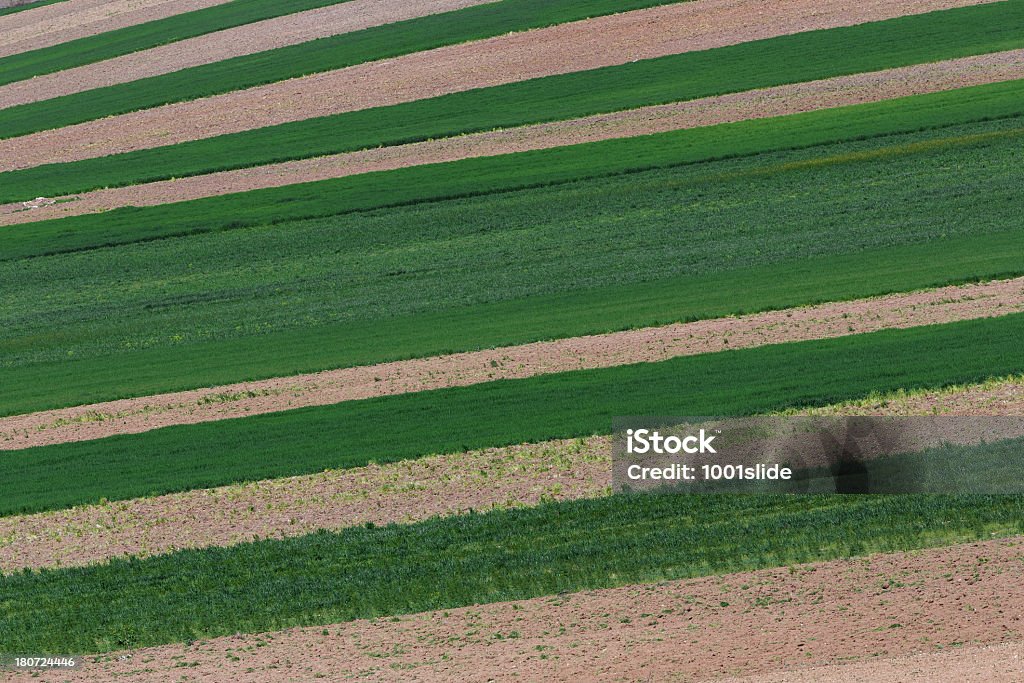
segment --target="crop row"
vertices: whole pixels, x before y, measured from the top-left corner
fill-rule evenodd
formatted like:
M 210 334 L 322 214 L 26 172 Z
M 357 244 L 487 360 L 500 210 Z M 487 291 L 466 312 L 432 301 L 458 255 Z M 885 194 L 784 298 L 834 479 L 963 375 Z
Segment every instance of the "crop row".
M 158 148 L 0 174 L 0 201 L 15 201 L 38 196 L 58 196 L 103 187 L 112 187 L 442 137 L 544 121 L 558 120 L 755 88 L 1024 46 L 1024 0 L 971 7 L 985 16 L 963 15 L 957 10 L 825 31 L 810 32 L 739 45 L 469 91 L 392 106 L 322 117 Z M 989 113 L 983 101 L 973 107 L 976 116 L 1001 116 L 999 106 Z M 925 116 L 921 126 L 931 125 Z
M 0 362 L 7 379 L 0 414 L 248 379 L 523 342 L 870 295 L 1020 272 L 1021 254 L 1019 132 L 1009 121 L 597 179 L 531 190 L 128 245 L 0 264 Z
M 839 402 L 872 393 L 971 382 L 1024 371 L 1019 340 L 1024 331 L 1024 313 L 1004 317 L 677 358 L 661 362 L 564 373 L 362 400 L 202 424 L 170 427 L 145 433 L 21 450 L 4 455 L 4 476 L 0 483 L 0 514 L 55 509 L 106 499 L 113 500 L 290 475 L 488 447 L 610 432 L 613 416 L 656 414 L 697 415 L 742 415 Z
M 12 652 L 97 652 L 201 639 L 240 632 L 253 632 L 531 598 L 546 595 L 787 565 L 888 551 L 902 551 L 1022 532 L 1022 497 L 858 496 L 853 497 L 652 495 L 610 498 L 432 520 L 414 525 L 363 528 L 172 554 L 143 560 L 115 560 L 107 565 L 0 577 L 0 593 L 6 597 L 0 617 L 0 649 Z M 746 597 L 722 593 L 721 606 Z M 480 638 L 516 637 L 514 633 L 481 633 Z
M 0 138 L 8 138 L 104 117 L 256 86 L 439 47 L 614 13 L 673 3 L 680 0 L 504 0 L 494 3 L 412 19 L 225 60 L 166 74 L 11 108 L 0 110 Z

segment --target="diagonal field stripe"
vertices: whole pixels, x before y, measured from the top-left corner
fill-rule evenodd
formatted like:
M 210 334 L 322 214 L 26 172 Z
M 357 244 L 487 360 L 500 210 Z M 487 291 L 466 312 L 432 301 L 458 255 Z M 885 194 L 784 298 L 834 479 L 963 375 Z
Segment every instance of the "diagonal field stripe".
M 865 103 L 1024 78 L 1024 49 L 762 89 L 580 118 L 347 153 L 97 191 L 57 198 L 57 203 L 37 205 L 18 202 L 0 206 L 0 226 L 22 224 L 129 206 L 151 206 L 426 164 L 450 162 L 468 158 L 507 154 L 763 118 Z
M 870 22 L 910 14 L 986 3 L 990 0 L 916 0 L 897 3 L 870 0 L 853 5 L 841 0 L 779 0 L 767 17 L 760 0 L 697 0 L 690 2 L 625 13 L 432 50 L 193 101 L 185 102 L 0 141 L 0 172 L 169 145 L 322 116 L 411 101 L 451 93 L 717 47 L 793 33 Z
M 0 18 L 0 57 L 52 46 L 66 42 L 222 4 L 230 0 L 64 0 L 58 3 L 28 10 Z
M 667 360 L 676 357 L 782 343 L 839 337 L 885 329 L 898 329 L 1024 312 L 1024 277 L 852 301 L 559 340 L 337 370 L 60 409 L 0 419 L 0 450 L 12 450 L 142 432 L 177 424 L 193 424 L 369 398 L 562 372 Z
M 188 68 L 391 23 L 498 1 L 488 0 L 352 0 L 338 4 L 252 23 L 103 61 L 10 84 L 0 87 L 0 108 L 6 108 L 168 73 Z
M 120 556 L 162 554 L 181 549 L 231 545 L 261 538 L 299 536 L 321 529 L 339 529 L 366 524 L 411 523 L 431 518 L 512 506 L 532 506 L 544 500 L 575 500 L 609 495 L 611 483 L 611 438 L 605 435 L 486 449 L 256 482 L 103 504 L 80 506 L 64 510 L 0 518 L 0 572 L 55 566 L 84 566 Z M 886 395 L 797 413 L 859 415 L 1024 415 L 1024 378 L 1011 378 L 906 395 Z

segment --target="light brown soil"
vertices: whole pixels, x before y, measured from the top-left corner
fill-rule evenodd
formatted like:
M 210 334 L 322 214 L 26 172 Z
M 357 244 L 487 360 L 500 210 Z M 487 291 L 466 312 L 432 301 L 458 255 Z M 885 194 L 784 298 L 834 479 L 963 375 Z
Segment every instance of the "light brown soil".
M 370 27 L 497 1 L 493 0 L 352 0 L 339 4 L 257 22 L 88 65 L 0 87 L 0 108 L 20 105 L 154 76 L 214 62 L 364 29 Z
M 466 512 L 534 505 L 543 499 L 562 500 L 597 497 L 611 492 L 610 443 L 605 436 L 500 448 L 404 461 L 386 465 L 358 468 L 90 506 L 24 516 L 0 518 L 0 573 L 30 567 L 91 565 L 117 556 L 161 554 L 184 548 L 229 545 L 261 538 L 305 535 L 321 528 L 338 529 L 367 523 L 405 523 Z
M 1024 638 L 1024 590 L 1021 586 L 1022 540 L 1014 538 L 908 553 L 901 553 L 524 600 L 256 635 L 238 635 L 192 644 L 147 648 L 86 665 L 74 680 L 168 680 L 184 673 L 188 680 L 276 681 L 361 679 L 394 681 L 709 681 L 732 675 L 747 675 L 937 651 L 949 648 L 1019 642 Z
M 67 0 L 50 5 L 26 10 L 0 18 L 0 58 L 62 43 L 221 4 L 229 0 Z
M 147 206 L 404 167 L 607 140 L 855 104 L 1019 78 L 1024 78 L 1024 50 L 1014 51 L 778 87 L 562 121 L 282 163 L 86 193 L 78 196 L 62 197 L 59 202 L 28 210 L 22 203 L 0 205 L 0 226 L 78 215 L 125 206 Z
M 611 437 L 593 436 L 581 439 L 562 440 L 438 456 L 390 464 L 278 479 L 29 515 L 0 518 L 0 573 L 28 567 L 77 566 L 105 561 L 116 556 L 163 554 L 177 549 L 227 545 L 260 538 L 304 535 L 320 528 L 339 529 L 364 523 L 404 523 L 476 510 L 533 505 L 543 498 L 562 500 L 599 497 L 611 493 Z M 1024 415 L 1024 378 L 1018 377 L 909 395 L 899 394 L 802 412 L 806 414 L 906 415 Z
M 955 681 L 959 683 L 1018 683 L 1024 679 L 1024 642 L 982 647 L 957 647 L 940 652 L 846 664 L 840 664 L 738 678 L 720 679 L 719 683 L 918 683 Z
M 606 66 L 820 28 L 834 27 L 958 6 L 982 4 L 991 0 L 864 0 L 855 4 L 840 0 L 777 0 L 768 12 L 760 0 L 695 0 L 451 46 L 183 103 L 166 106 L 0 141 L 0 171 L 64 162 L 172 144 L 332 114 L 411 101 L 466 90 Z
M 175 424 L 190 424 L 359 399 L 566 371 L 664 360 L 673 357 L 811 339 L 832 338 L 884 329 L 903 328 L 1009 314 L 1024 310 L 1024 277 L 853 301 L 560 340 L 359 367 L 88 405 L 0 419 L 0 450 L 13 450 L 43 445 L 100 438 L 114 434 L 137 433 Z

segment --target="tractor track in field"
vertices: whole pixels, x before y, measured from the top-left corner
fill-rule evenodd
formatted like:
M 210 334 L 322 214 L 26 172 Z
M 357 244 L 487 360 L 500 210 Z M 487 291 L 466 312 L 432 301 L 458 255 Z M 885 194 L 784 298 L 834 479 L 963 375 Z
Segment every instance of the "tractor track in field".
M 666 360 L 674 357 L 814 339 L 819 339 L 1024 312 L 1024 277 L 790 309 L 573 338 L 365 366 L 142 397 L 0 418 L 0 451 L 101 438 L 117 434 L 139 433 L 171 425 L 200 423 L 353 400 L 561 372 Z
M 1001 671 L 1021 671 L 1021 661 L 1013 659 L 1024 636 L 1024 593 L 1018 580 L 1024 554 L 1019 537 L 901 553 L 882 554 L 762 570 L 582 592 L 258 634 L 242 634 L 190 643 L 147 648 L 86 662 L 75 681 L 164 680 L 178 675 L 185 661 L 189 677 L 261 682 L 353 678 L 430 681 L 596 680 L 640 681 L 661 680 L 720 681 L 729 676 L 788 672 L 791 677 L 812 666 L 885 666 L 884 660 L 918 654 L 952 658 L 954 666 L 965 667 L 962 658 L 979 657 L 987 645 L 987 665 Z M 67 678 L 67 673 L 47 672 L 40 680 Z M 907 664 L 889 662 L 902 675 Z
M 416 53 L 187 102 L 179 103 L 0 141 L 0 172 L 91 158 L 168 145 L 345 112 L 408 102 L 440 95 L 733 44 L 816 29 L 838 27 L 942 9 L 984 4 L 993 0 L 867 0 L 854 4 L 838 0 L 778 0 L 768 12 L 760 0 L 697 0 L 580 21 Z
M 339 529 L 364 524 L 410 523 L 431 518 L 493 509 L 535 505 L 543 500 L 572 500 L 609 495 L 611 488 L 611 437 L 599 435 L 578 439 L 564 439 L 413 459 L 386 464 L 317 473 L 38 513 L 0 518 L 0 573 L 29 568 L 89 565 L 116 557 L 164 554 L 179 549 L 230 545 L 260 538 L 279 538 L 303 535 L 321 529 Z M 804 411 L 800 414 L 875 415 L 995 415 L 1024 417 L 1024 378 L 1014 377 L 977 384 L 903 394 L 895 394 Z M 967 434 L 962 440 L 973 443 L 978 436 Z
M 28 51 L 40 49 L 83 38 L 222 4 L 230 0 L 65 0 L 54 4 L 26 10 L 0 18 L 0 58 Z
M 426 164 L 444 163 L 462 159 L 508 154 L 762 118 L 772 117 L 1024 78 L 1024 49 L 788 85 L 606 114 L 327 156 L 97 191 L 57 198 L 57 202 L 29 209 L 19 202 L 0 206 L 0 227 L 79 215 L 128 206 L 150 206 Z
M 351 0 L 338 4 L 256 22 L 117 57 L 112 59 L 0 86 L 0 108 L 7 108 L 178 71 L 184 69 L 382 25 L 493 2 L 498 0 Z

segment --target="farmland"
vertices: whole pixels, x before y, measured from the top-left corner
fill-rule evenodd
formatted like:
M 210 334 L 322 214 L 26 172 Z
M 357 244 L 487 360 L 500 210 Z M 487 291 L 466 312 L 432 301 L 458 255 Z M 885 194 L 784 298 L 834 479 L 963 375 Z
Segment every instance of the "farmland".
M 350 529 L 339 534 L 319 533 L 282 541 L 269 540 L 225 549 L 194 550 L 146 560 L 116 561 L 104 566 L 18 575 L 5 580 L 13 608 L 1 619 L 4 649 L 55 652 L 76 650 L 96 652 L 310 624 L 310 614 L 320 623 L 442 609 L 636 583 L 646 583 L 925 546 L 1021 532 L 1021 502 L 1018 498 L 882 497 L 818 498 L 642 496 L 539 506 L 529 510 L 470 515 L 407 526 Z M 77 608 L 71 622 L 67 620 L 63 596 L 74 596 Z M 209 597 L 199 614 L 192 596 L 199 592 Z M 581 548 L 587 553 L 587 563 L 577 562 Z
M 135 369 L 127 394 L 190 388 L 205 380 L 219 383 L 502 345 L 915 289 L 977 278 L 1002 277 L 1019 273 L 1016 197 L 1020 194 L 1017 121 L 1007 121 L 583 181 L 529 190 L 149 242 L 118 246 L 119 271 L 108 270 L 109 250 L 96 250 L 0 264 L 5 281 L 3 364 L 18 383 L 0 402 L 0 412 L 38 409 L 113 398 L 111 362 Z M 90 282 L 65 289 L 58 309 L 37 312 L 33 304 L 58 282 Z M 167 230 L 167 207 L 125 212 L 127 233 L 134 238 L 144 225 L 137 217 L 150 211 L 164 217 L 153 224 Z M 68 222 L 116 227 L 111 215 L 51 222 L 64 231 Z M 372 200 L 382 186 L 355 175 Z M 74 375 L 59 382 L 41 380 L 69 366 Z M 857 227 L 839 230 L 854 210 L 863 216 Z M 786 217 L 782 226 L 764 224 L 764 213 Z M 674 243 L 684 209 L 687 239 Z M 441 340 L 423 333 L 442 320 Z M 836 234 L 826 243 L 815 237 L 834 225 Z M 12 230 L 12 240 L 43 224 Z M 128 293 L 118 285 L 130 276 L 136 284 Z M 48 338 L 56 316 L 61 320 L 60 333 Z M 657 246 L 662 259 L 650 262 L 647 254 Z M 961 189 L 944 195 L 938 189 L 954 184 Z M 68 398 L 55 403 L 57 383 Z M 318 329 L 317 338 L 305 339 L 308 328 Z M 182 375 L 182 366 L 194 368 L 195 376 Z M 808 199 L 793 206 L 793 193 Z M 835 193 L 820 187 L 827 177 Z M 971 182 L 958 180 L 969 167 Z M 898 163 L 902 175 L 887 172 Z M 885 205 L 870 202 L 882 194 Z
M 0 514 L 35 511 L 98 501 L 102 497 L 112 500 L 275 477 L 479 448 L 607 432 L 614 415 L 645 415 L 660 411 L 680 415 L 745 415 L 799 406 L 822 405 L 879 391 L 972 382 L 1024 371 L 1018 348 L 1024 313 L 899 331 L 885 331 L 830 340 L 776 345 L 626 366 L 552 374 L 532 378 L 375 398 L 226 421 L 165 428 L 148 433 L 20 450 L 4 455 L 10 478 L 0 484 Z M 57 485 L 70 475 L 77 481 L 73 490 Z M 972 350 L 976 339 L 986 340 L 984 349 Z M 885 366 L 871 360 L 886 357 Z
M 917 683 L 935 671 L 1013 672 L 1024 596 L 1017 585 L 1023 497 L 967 494 L 969 485 L 1015 481 L 1024 440 L 937 447 L 870 463 L 880 491 L 912 489 L 921 473 L 943 474 L 951 494 L 622 494 L 610 475 L 613 420 L 626 415 L 1024 415 L 1024 195 L 1024 0 L 775 0 L 576 0 L 419 3 L 239 0 L 60 0 L 0 11 L 0 257 L 0 668 L 16 653 L 84 655 L 79 680 L 509 680 L 690 680 L 714 683 L 757 675 L 852 676 L 859 666 Z M 65 672 L 10 671 L 12 680 L 65 680 Z
M 588 115 L 800 81 L 1022 47 L 1019 27 L 1024 18 L 1024 3 L 1006 2 L 961 11 L 1000 10 L 998 19 L 989 15 L 978 20 L 942 13 L 846 28 L 818 31 L 580 72 L 473 90 L 402 104 L 310 119 L 175 145 L 1 174 L 0 202 L 22 199 L 35 193 L 56 196 L 102 187 L 117 186 L 407 142 Z M 989 95 L 968 107 L 940 100 L 937 106 L 950 109 L 943 121 L 1004 116 L 1001 103 L 984 101 Z M 936 52 L 935 34 L 944 31 L 963 32 L 969 48 Z M 833 61 L 825 62 L 809 58 L 835 39 L 844 44 Z M 927 127 L 931 117 L 910 107 L 890 107 L 908 119 L 922 118 L 919 127 Z M 765 47 L 774 53 L 773 60 L 792 72 L 771 68 L 764 58 Z M 993 32 L 992 22 L 1005 22 L 1007 33 Z M 892 44 L 905 51 L 893 56 Z M 878 44 L 877 53 L 863 46 Z M 679 72 L 696 75 L 680 80 Z

